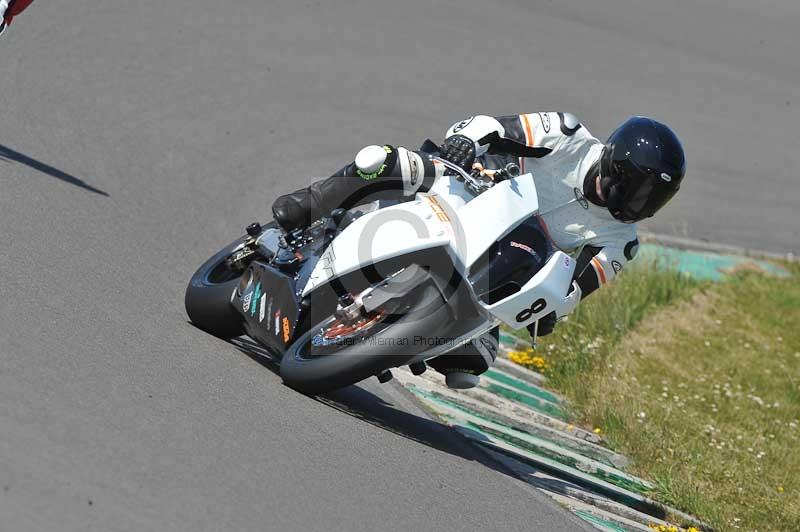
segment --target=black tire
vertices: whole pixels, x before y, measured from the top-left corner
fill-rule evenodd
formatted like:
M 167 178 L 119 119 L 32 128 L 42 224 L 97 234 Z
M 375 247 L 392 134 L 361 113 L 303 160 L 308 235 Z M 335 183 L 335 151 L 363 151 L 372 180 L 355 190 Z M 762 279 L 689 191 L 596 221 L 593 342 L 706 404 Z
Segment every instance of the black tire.
M 215 336 L 222 338 L 231 338 L 244 334 L 242 318 L 235 310 L 230 302 L 233 291 L 239 282 L 241 274 L 227 269 L 225 265 L 225 259 L 244 241 L 245 237 L 241 237 L 217 253 L 205 262 L 193 275 L 187 287 L 185 295 L 185 308 L 191 322 L 196 326 Z M 265 229 L 276 227 L 274 221 L 264 226 Z
M 335 354 L 313 357 L 305 356 L 314 336 L 318 333 L 319 325 L 311 328 L 294 342 L 285 352 L 280 364 L 280 374 L 285 384 L 303 393 L 311 395 L 325 393 L 351 385 L 377 374 L 386 369 L 403 365 L 411 360 L 418 353 L 413 347 L 394 346 L 391 339 L 438 335 L 445 329 L 451 318 L 451 313 L 438 290 L 432 283 L 426 283 L 408 294 L 414 301 L 410 309 L 395 322 L 369 336 L 371 342 L 362 342 L 339 349 Z

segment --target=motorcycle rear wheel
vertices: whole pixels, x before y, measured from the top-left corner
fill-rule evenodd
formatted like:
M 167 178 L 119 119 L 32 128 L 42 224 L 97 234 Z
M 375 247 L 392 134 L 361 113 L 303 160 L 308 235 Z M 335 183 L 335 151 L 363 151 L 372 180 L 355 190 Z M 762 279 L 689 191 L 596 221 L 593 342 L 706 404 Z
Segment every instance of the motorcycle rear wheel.
M 193 275 L 187 287 L 185 294 L 185 308 L 191 322 L 201 329 L 215 336 L 222 338 L 232 338 L 244 334 L 242 317 L 237 313 L 231 303 L 231 297 L 239 282 L 243 272 L 230 269 L 225 262 L 241 245 L 246 237 L 240 237 L 207 260 Z M 263 229 L 278 227 L 274 222 L 269 222 Z

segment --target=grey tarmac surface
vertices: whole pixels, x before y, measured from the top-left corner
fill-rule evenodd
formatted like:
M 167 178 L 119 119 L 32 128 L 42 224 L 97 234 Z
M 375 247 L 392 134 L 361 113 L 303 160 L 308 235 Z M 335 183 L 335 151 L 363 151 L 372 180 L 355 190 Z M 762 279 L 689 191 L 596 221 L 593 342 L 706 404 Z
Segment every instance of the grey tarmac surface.
M 451 123 L 473 113 L 502 114 L 552 109 L 574 112 L 600 137 L 629 114 L 651 114 L 672 124 L 686 142 L 691 173 L 678 199 L 647 229 L 777 252 L 798 251 L 798 153 L 794 129 L 800 104 L 800 42 L 794 37 L 800 6 L 790 1 L 697 0 L 686 2 L 594 2 L 581 5 L 534 1 L 289 2 L 173 0 L 162 5 L 142 2 L 34 2 L 0 40 L 0 530 L 576 530 L 583 524 L 482 458 L 447 431 L 432 423 L 396 390 L 367 382 L 320 402 L 283 388 L 274 372 L 229 344 L 203 334 L 186 323 L 182 300 L 186 282 L 196 266 L 255 219 L 264 219 L 273 198 L 344 165 L 361 145 L 385 142 L 414 145 L 429 135 L 437 139 Z

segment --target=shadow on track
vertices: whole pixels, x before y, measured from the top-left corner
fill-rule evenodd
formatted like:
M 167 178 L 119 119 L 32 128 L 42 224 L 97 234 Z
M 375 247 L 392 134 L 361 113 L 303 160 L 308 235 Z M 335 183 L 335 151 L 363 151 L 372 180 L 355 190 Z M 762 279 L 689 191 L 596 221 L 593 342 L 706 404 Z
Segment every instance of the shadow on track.
M 99 189 L 90 186 L 80 179 L 69 174 L 16 151 L 4 145 L 0 144 L 0 159 L 20 163 L 55 178 L 97 194 L 107 197 L 109 197 L 109 194 Z
M 312 398 L 345 414 L 355 417 L 376 427 L 432 448 L 467 460 L 474 461 L 503 474 L 519 479 L 518 475 L 489 456 L 446 425 L 401 410 L 372 393 L 356 385 Z M 229 341 L 232 345 L 257 362 L 275 373 L 279 373 L 279 361 L 261 346 L 249 339 L 241 337 Z M 408 393 L 398 384 L 399 392 L 403 394 Z
M 615 491 L 599 488 L 595 483 L 577 478 L 561 480 L 559 470 L 544 466 L 539 462 L 530 462 L 510 451 L 489 445 L 492 452 L 523 462 L 533 471 L 538 471 L 537 475 L 518 473 L 448 426 L 417 415 L 412 414 L 398 408 L 360 386 L 354 385 L 323 395 L 311 398 L 341 412 L 359 419 L 381 429 L 429 447 L 470 461 L 474 461 L 495 471 L 526 483 L 540 490 L 572 498 L 576 498 L 576 489 L 582 489 L 588 493 L 594 492 L 659 519 L 665 519 L 667 515 L 663 507 L 648 502 L 631 499 Z M 274 373 L 279 373 L 279 361 L 260 345 L 244 337 L 229 341 L 239 350 Z M 403 387 L 396 385 L 402 396 L 411 395 Z M 487 439 L 479 433 L 473 434 L 480 439 Z

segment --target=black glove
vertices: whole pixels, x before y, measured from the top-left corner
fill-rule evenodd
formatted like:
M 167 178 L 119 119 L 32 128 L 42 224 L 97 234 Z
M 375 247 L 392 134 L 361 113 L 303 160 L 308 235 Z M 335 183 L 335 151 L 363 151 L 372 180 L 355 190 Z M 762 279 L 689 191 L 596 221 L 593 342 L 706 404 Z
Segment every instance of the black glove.
M 528 325 L 527 328 L 532 337 L 535 332 L 539 338 L 540 337 L 548 335 L 552 333 L 555 327 L 557 320 L 556 313 L 554 311 L 538 320 L 538 330 L 535 331 L 536 326 L 536 321 Z
M 476 155 L 475 144 L 472 140 L 465 136 L 456 134 L 451 136 L 446 139 L 440 150 L 440 157 L 458 166 L 467 171 L 471 171 Z

